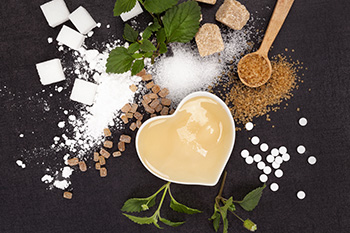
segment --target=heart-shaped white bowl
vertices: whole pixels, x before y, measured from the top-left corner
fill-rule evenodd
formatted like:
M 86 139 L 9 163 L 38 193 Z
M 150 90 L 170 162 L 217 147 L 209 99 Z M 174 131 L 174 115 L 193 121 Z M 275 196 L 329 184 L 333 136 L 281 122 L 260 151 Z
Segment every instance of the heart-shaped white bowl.
M 136 137 L 136 148 L 139 158 L 148 171 L 159 178 L 168 181 L 181 184 L 192 185 L 199 185 L 212 186 L 216 185 L 231 155 L 235 140 L 235 124 L 230 111 L 226 104 L 219 98 L 215 95 L 208 92 L 201 91 L 199 92 L 195 92 L 185 97 L 179 104 L 174 114 L 170 115 L 153 117 L 144 122 L 138 131 Z M 140 149 L 140 136 L 148 125 L 153 123 L 158 120 L 163 119 L 174 118 L 183 105 L 192 99 L 196 98 L 199 97 L 204 97 L 209 98 L 214 101 L 222 107 L 224 111 L 223 111 L 227 116 L 226 121 L 229 122 L 228 124 L 223 126 L 227 129 L 226 127 L 231 127 L 232 130 L 229 130 L 229 135 L 232 140 L 227 144 L 225 149 L 225 153 L 221 155 L 221 160 L 219 160 L 218 165 L 212 168 L 209 166 L 205 172 L 213 174 L 209 181 L 188 177 L 185 180 L 187 181 L 173 179 L 165 174 L 158 172 L 154 172 L 158 169 L 144 159 L 142 153 Z M 179 167 L 177 172 L 182 172 L 185 176 L 187 175 L 186 170 L 184 172 L 184 169 Z M 150 147 L 156 147 L 158 142 L 154 141 L 154 145 L 147 145 Z M 193 163 L 193 159 L 189 162 Z M 187 161 L 183 161 L 184 165 Z M 193 164 L 194 168 L 197 164 Z M 191 170 L 187 173 L 190 174 Z M 216 169 L 211 171 L 210 169 Z

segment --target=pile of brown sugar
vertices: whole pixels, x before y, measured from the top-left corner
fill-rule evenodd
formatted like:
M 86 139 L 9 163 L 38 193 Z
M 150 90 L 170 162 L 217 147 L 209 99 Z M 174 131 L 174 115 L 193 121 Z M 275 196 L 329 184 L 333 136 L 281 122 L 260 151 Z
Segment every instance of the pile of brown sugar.
M 293 96 L 292 91 L 299 86 L 297 84 L 299 79 L 296 73 L 296 66 L 300 64 L 300 62 L 289 62 L 283 55 L 277 55 L 271 59 L 272 73 L 271 77 L 267 83 L 257 88 L 250 88 L 243 84 L 233 72 L 227 72 L 228 81 L 223 78 L 217 85 L 223 87 L 223 90 L 219 90 L 218 93 L 229 107 L 234 119 L 237 124 L 243 123 L 244 124 L 250 121 L 255 117 L 262 116 L 271 111 L 275 111 L 280 108 L 278 105 L 284 100 L 288 100 Z M 211 87 L 209 91 L 215 92 L 216 87 Z

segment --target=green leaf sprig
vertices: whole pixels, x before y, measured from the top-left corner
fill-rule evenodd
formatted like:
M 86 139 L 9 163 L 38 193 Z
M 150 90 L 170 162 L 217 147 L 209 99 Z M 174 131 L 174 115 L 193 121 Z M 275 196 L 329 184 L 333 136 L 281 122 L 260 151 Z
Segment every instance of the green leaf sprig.
M 134 222 L 138 224 L 154 224 L 158 228 L 163 229 L 158 225 L 158 220 L 165 224 L 169 226 L 175 227 L 183 224 L 185 222 L 173 222 L 160 216 L 160 211 L 166 195 L 168 193 L 171 199 L 170 204 L 170 208 L 177 212 L 189 214 L 201 213 L 202 211 L 188 207 L 176 201 L 172 195 L 170 189 L 170 181 L 164 185 L 156 192 L 152 195 L 148 197 L 144 198 L 132 198 L 127 200 L 124 204 L 121 210 L 127 212 L 131 213 L 136 212 L 146 211 L 150 208 L 156 204 L 156 198 L 159 193 L 163 190 L 163 193 L 158 207 L 152 216 L 148 217 L 140 217 L 123 213 L 127 217 Z
M 222 196 L 223 189 L 226 181 L 227 172 L 225 171 L 219 192 L 215 198 L 214 211 L 213 215 L 209 218 L 213 223 L 214 230 L 217 232 L 220 226 L 221 219 L 223 223 L 223 233 L 228 233 L 228 225 L 227 212 L 230 212 L 236 217 L 243 222 L 243 226 L 247 229 L 251 231 L 257 231 L 257 225 L 249 219 L 244 220 L 236 214 L 236 207 L 235 203 L 240 205 L 243 209 L 247 211 L 251 211 L 257 206 L 262 195 L 263 190 L 266 186 L 265 184 L 261 187 L 255 189 L 250 192 L 240 201 L 235 201 L 232 196 L 227 199 Z
M 178 0 L 138 0 L 142 6 L 146 9 L 153 18 L 153 22 L 143 31 L 142 35 L 127 24 L 125 25 L 123 38 L 127 41 L 131 43 L 127 49 L 123 47 L 118 47 L 111 51 L 107 60 L 106 69 L 107 73 L 123 73 L 131 69 L 132 76 L 136 74 L 144 68 L 144 59 L 151 58 L 152 65 L 156 57 L 167 52 L 167 45 L 172 42 L 176 42 L 187 43 L 194 37 L 198 30 L 201 12 L 199 5 L 196 1 L 190 0 L 177 5 Z M 121 13 L 130 11 L 135 5 L 137 0 L 117 0 L 114 9 L 114 15 L 118 17 Z M 150 40 L 154 35 L 156 39 L 154 43 Z

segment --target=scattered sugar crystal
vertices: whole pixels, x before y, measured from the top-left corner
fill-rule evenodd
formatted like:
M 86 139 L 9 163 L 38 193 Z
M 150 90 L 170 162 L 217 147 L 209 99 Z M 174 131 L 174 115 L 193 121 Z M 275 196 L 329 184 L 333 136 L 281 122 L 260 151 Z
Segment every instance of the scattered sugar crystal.
M 40 82 L 44 85 L 47 85 L 65 80 L 65 75 L 64 75 L 61 63 L 62 62 L 58 59 L 53 59 L 47 61 L 36 64 L 36 68 L 40 78 Z
M 255 145 L 259 144 L 260 140 L 258 136 L 253 136 L 251 140 L 252 144 Z
M 60 139 L 60 137 L 56 136 L 52 139 L 56 142 L 58 142 Z
M 57 93 L 58 91 L 60 93 L 63 89 L 63 87 L 58 87 L 57 89 Z
M 306 150 L 306 149 L 303 145 L 299 145 L 297 148 L 297 152 L 300 154 L 304 154 Z
M 41 179 L 42 182 L 46 183 L 50 183 L 55 179 L 53 177 L 47 174 L 45 174 Z
M 260 162 L 262 160 L 262 156 L 259 154 L 255 154 L 253 157 L 254 161 L 256 162 Z
M 303 117 L 299 119 L 299 122 L 300 126 L 306 126 L 307 124 L 307 119 Z
M 85 39 L 85 37 L 81 34 L 73 29 L 65 25 L 64 24 L 58 35 L 56 39 L 59 42 L 71 48 L 71 49 L 78 50 L 82 45 Z
M 243 149 L 241 152 L 242 159 L 243 158 L 247 158 L 249 155 L 249 151 L 247 149 Z
M 267 175 L 271 173 L 272 171 L 271 167 L 267 166 L 266 165 L 263 169 L 263 172 Z
M 48 37 L 47 40 L 49 44 L 53 42 L 53 38 L 52 37 Z
M 87 105 L 92 105 L 94 101 L 98 85 L 95 84 L 81 79 L 75 79 L 75 80 L 71 94 L 70 99 Z
M 257 163 L 257 167 L 259 170 L 263 170 L 266 165 L 265 164 L 263 161 L 261 161 Z
M 65 110 L 63 111 L 66 116 L 68 113 L 68 112 L 69 111 Z
M 290 160 L 290 155 L 287 153 L 283 155 L 282 156 L 283 161 L 287 162 L 288 161 Z
M 92 37 L 94 33 L 95 32 L 91 31 L 87 33 L 88 38 L 89 37 Z
M 89 13 L 84 7 L 81 6 L 79 7 L 69 15 L 69 19 L 78 30 L 81 34 L 86 34 L 96 27 L 96 23 L 95 21 Z
M 245 124 L 245 126 L 246 130 L 251 131 L 253 129 L 254 125 L 252 122 L 249 122 Z
M 271 155 L 276 156 L 279 154 L 279 150 L 277 148 L 273 148 L 271 151 Z
M 269 148 L 267 144 L 266 143 L 262 143 L 260 146 L 260 150 L 264 152 L 266 152 L 268 149 Z
M 128 12 L 125 12 L 120 15 L 121 18 L 124 22 L 127 21 L 132 18 L 135 17 L 140 14 L 144 12 L 143 11 L 138 1 L 136 1 L 136 5 Z
M 62 121 L 58 123 L 58 127 L 60 128 L 64 128 L 65 127 L 65 123 L 66 122 Z
M 68 119 L 71 121 L 76 121 L 76 116 L 74 115 L 69 115 Z
M 283 155 L 283 154 L 287 153 L 287 148 L 285 146 L 281 146 L 279 149 L 279 153 Z
M 297 198 L 301 200 L 305 198 L 306 197 L 306 193 L 303 191 L 298 191 L 297 194 Z
M 267 182 L 268 178 L 269 177 L 265 174 L 261 174 L 259 177 L 259 180 L 263 183 Z
M 308 163 L 311 165 L 314 165 L 317 161 L 316 157 L 312 156 L 311 155 L 308 159 Z
M 274 156 L 273 155 L 269 155 L 266 157 L 266 161 L 270 163 L 274 162 Z
M 278 178 L 281 178 L 283 175 L 283 171 L 281 169 L 277 169 L 274 174 L 276 174 L 274 175 Z
M 52 0 L 40 6 L 41 9 L 48 23 L 51 27 L 55 27 L 67 21 L 70 13 L 64 1 L 62 0 Z
M 107 23 L 106 28 L 110 28 L 110 24 L 108 24 Z
M 96 27 L 100 28 L 101 27 L 101 23 L 99 21 L 96 25 Z
M 62 171 L 62 177 L 65 178 L 69 178 L 73 172 L 74 171 L 71 167 L 67 166 L 63 168 Z
M 20 134 L 19 137 L 23 138 L 24 136 L 24 134 Z
M 277 183 L 273 183 L 270 185 L 270 189 L 275 192 L 276 191 L 279 189 L 279 185 Z
M 53 186 L 59 189 L 64 190 L 69 187 L 70 183 L 70 181 L 66 180 L 56 180 L 53 182 Z
M 16 163 L 18 166 L 24 169 L 26 166 L 23 162 L 24 161 L 18 160 L 17 159 Z
M 254 161 L 253 157 L 251 156 L 249 156 L 245 158 L 245 162 L 248 164 L 252 164 Z

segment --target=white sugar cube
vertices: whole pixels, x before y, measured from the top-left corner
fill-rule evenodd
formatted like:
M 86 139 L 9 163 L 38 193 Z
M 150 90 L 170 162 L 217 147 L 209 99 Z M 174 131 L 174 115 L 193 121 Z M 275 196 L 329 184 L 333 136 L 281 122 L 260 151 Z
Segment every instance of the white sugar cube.
M 58 35 L 56 39 L 59 42 L 75 50 L 78 50 L 84 42 L 85 38 L 83 35 L 67 26 L 63 25 L 63 26 Z
M 52 0 L 40 6 L 41 9 L 48 23 L 51 27 L 55 27 L 67 21 L 70 13 L 64 1 L 65 0 Z
M 144 12 L 143 11 L 138 1 L 136 1 L 136 5 L 128 12 L 122 13 L 120 16 L 124 22 L 127 21 L 132 18 L 135 17 L 140 14 Z
M 71 94 L 70 99 L 87 105 L 92 105 L 95 97 L 98 85 L 91 82 L 86 81 L 81 79 L 75 79 L 75 80 Z
M 71 21 L 81 34 L 86 34 L 96 27 L 97 24 L 96 23 L 89 13 L 84 7 L 81 6 L 79 7 L 69 15 L 69 18 Z
M 65 78 L 60 60 L 56 58 L 57 59 L 54 59 L 43 62 L 36 64 L 36 68 L 40 78 L 40 82 L 44 85 L 47 85 L 65 80 Z

